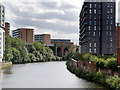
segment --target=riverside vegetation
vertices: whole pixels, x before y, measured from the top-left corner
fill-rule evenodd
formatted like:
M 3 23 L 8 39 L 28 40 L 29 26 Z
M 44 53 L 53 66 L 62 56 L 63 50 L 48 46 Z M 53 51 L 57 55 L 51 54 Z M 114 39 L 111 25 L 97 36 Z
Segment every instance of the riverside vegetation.
M 117 61 L 116 55 L 114 56 L 97 56 L 89 54 L 85 54 L 81 53 L 82 54 L 76 53 L 72 56 L 72 58 L 73 58 L 77 60 L 90 61 L 94 61 L 96 65 L 96 68 L 99 69 L 101 69 L 97 71 L 99 72 L 88 71 L 90 70 L 85 71 L 81 68 L 76 67 L 73 65 L 71 65 L 72 60 L 70 59 L 71 57 L 69 57 L 70 55 L 67 57 L 69 59 L 66 64 L 67 65 L 67 69 L 71 72 L 75 74 L 75 75 L 79 77 L 87 80 L 90 81 L 103 85 L 106 87 L 113 88 L 111 89 L 120 88 L 120 77 L 117 75 L 109 75 L 101 72 L 101 70 L 107 70 L 108 69 L 112 70 L 112 72 L 118 72 L 118 74 L 120 70 L 119 69 L 117 66 L 118 66 Z
M 28 44 L 22 41 L 21 39 L 13 37 L 8 36 L 8 37 L 5 38 L 5 49 L 3 61 L 8 62 L 12 62 L 14 64 L 28 63 L 35 62 L 39 62 L 54 61 L 59 61 L 63 59 L 60 57 L 54 56 L 52 49 L 48 48 L 50 47 L 45 47 L 45 45 L 40 43 L 40 42 L 37 41 L 32 43 L 33 44 Z

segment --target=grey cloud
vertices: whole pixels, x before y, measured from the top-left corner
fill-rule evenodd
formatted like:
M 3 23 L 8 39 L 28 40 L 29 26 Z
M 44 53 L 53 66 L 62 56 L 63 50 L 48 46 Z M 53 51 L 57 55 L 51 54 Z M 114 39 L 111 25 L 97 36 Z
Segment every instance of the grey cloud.
M 71 11 L 63 10 L 64 12 L 64 14 L 58 13 L 59 12 L 54 12 L 50 11 L 52 12 L 38 13 L 34 13 L 34 8 L 33 7 L 29 7 L 29 11 L 23 12 L 20 11 L 20 7 L 15 7 L 11 4 L 9 3 L 5 3 L 9 6 L 7 6 L 10 10 L 11 11 L 17 16 L 19 17 L 30 18 L 45 19 L 58 19 L 68 21 L 76 21 L 77 20 L 76 16 L 77 18 L 77 13 L 74 11 L 75 12 Z M 50 6 L 48 5 L 53 6 L 53 4 L 57 4 L 56 3 L 55 1 L 55 3 L 51 2 L 48 3 L 48 2 L 44 2 L 45 3 L 47 4 L 44 5 L 46 5 Z M 62 6 L 67 8 L 68 7 L 69 9 L 70 5 L 66 5 L 68 4 L 65 5 L 63 2 Z M 26 2 L 26 3 L 23 4 L 30 4 Z M 42 2 L 38 2 L 40 3 L 44 3 Z M 54 6 L 57 7 L 55 5 Z
M 77 17 L 76 19 L 77 15 L 77 13 L 75 12 L 64 11 L 64 14 L 59 13 L 55 12 L 51 12 L 41 13 L 24 13 L 23 12 L 22 17 L 30 18 L 43 19 L 57 19 L 67 21 L 77 21 Z
M 44 7 L 51 9 L 56 9 L 54 8 L 65 10 L 65 9 L 69 9 L 78 8 L 74 6 L 65 2 L 61 2 L 59 6 L 58 3 L 59 2 L 40 2 L 42 3 L 38 3 L 38 5 L 42 5 Z
M 41 2 L 37 5 L 43 5 L 41 6 L 51 9 L 55 8 L 54 9 L 57 7 L 58 7 L 57 4 L 57 2 Z
M 23 19 L 17 19 L 16 18 L 15 23 L 21 26 L 33 26 L 39 29 L 39 30 L 44 29 L 49 29 L 55 31 L 60 31 L 66 33 L 77 33 L 75 32 L 79 29 L 75 26 L 67 26 L 60 23 L 53 23 L 45 22 L 37 20 L 36 21 L 29 19 L 21 18 Z
M 45 8 L 46 6 L 46 10 L 51 10 L 50 12 L 40 13 L 39 12 L 37 13 L 35 12 L 35 8 L 31 6 L 32 4 L 32 3 L 25 2 L 21 2 L 21 4 L 17 6 L 16 4 L 14 7 L 14 5 L 9 2 L 10 3 L 5 3 L 5 4 L 7 8 L 5 9 L 7 9 L 16 16 L 17 16 L 17 20 L 16 18 L 13 22 L 17 25 L 15 26 L 23 27 L 31 26 L 39 29 L 39 30 L 43 29 L 52 30 L 55 32 L 58 31 L 56 32 L 61 32 L 66 33 L 66 35 L 69 33 L 78 33 L 78 29 L 77 25 L 73 26 L 74 25 L 70 26 L 70 25 L 67 26 L 62 23 L 59 22 L 55 23 L 46 22 L 46 20 L 58 19 L 60 21 L 64 21 L 69 23 L 73 23 L 73 21 L 78 21 L 78 13 L 74 11 L 71 11 L 71 9 L 77 8 L 69 4 L 62 2 L 61 1 L 61 6 L 60 4 L 59 8 L 56 2 L 54 3 L 49 2 L 51 3 L 45 2 L 47 3 L 39 2 L 33 3 L 34 6 L 35 3 L 35 7 L 39 9 L 42 9 L 44 5 Z M 22 12 L 21 13 L 20 8 L 23 6 L 21 5 L 26 5 L 26 7 L 28 11 Z M 57 12 L 52 11 L 52 9 L 59 10 L 57 11 L 61 10 L 65 13 L 64 14 Z M 35 21 L 32 19 L 36 19 Z M 19 27 L 15 27 L 17 28 Z

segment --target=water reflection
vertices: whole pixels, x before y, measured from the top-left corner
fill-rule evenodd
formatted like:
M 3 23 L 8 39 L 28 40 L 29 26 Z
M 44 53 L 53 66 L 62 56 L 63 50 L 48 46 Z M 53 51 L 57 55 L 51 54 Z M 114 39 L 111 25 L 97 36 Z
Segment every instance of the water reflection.
M 73 74 L 72 74 L 66 69 L 66 65 L 64 64 L 67 62 L 49 62 L 45 63 L 36 63 L 28 64 L 14 65 L 10 68 L 4 70 L 3 73 L 4 71 L 3 75 L 2 80 L 3 78 L 3 82 L 2 84 L 3 88 L 96 88 L 100 87 L 99 85 L 92 83 L 89 82 L 85 80 L 81 79 L 77 77 Z
M 7 67 L 9 68 L 5 68 L 3 71 L 3 74 L 12 74 L 12 72 L 11 67 Z

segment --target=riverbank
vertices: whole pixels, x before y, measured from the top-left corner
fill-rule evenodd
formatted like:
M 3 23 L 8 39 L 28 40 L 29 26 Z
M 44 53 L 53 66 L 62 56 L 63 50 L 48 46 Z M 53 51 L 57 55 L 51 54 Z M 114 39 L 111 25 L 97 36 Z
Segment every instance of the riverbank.
M 0 70 L 4 68 L 6 68 L 12 66 L 12 62 L 7 62 L 9 63 L 0 63 Z
M 71 72 L 75 74 L 77 77 L 85 79 L 91 82 L 94 82 L 104 86 L 108 88 L 113 88 L 111 89 L 120 88 L 120 79 L 117 75 L 113 76 L 111 76 L 107 74 L 102 73 L 100 70 L 96 72 L 88 70 L 85 70 L 86 67 L 84 66 L 82 66 L 83 68 L 78 67 L 77 62 L 76 60 L 76 62 L 71 60 L 69 60 L 68 62 L 67 60 L 66 66 L 67 64 L 67 69 Z

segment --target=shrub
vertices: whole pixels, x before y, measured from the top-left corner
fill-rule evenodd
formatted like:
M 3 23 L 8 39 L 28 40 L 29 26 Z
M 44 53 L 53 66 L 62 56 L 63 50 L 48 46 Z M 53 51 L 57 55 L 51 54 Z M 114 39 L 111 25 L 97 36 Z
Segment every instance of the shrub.
M 120 78 L 117 76 L 113 76 L 115 77 L 109 78 L 107 79 L 106 82 L 107 83 L 109 87 L 114 88 L 120 88 Z
M 117 71 L 118 69 L 117 65 L 118 67 L 117 59 L 116 58 L 108 58 L 106 61 L 105 67 L 108 69 L 110 69 L 114 71 Z

